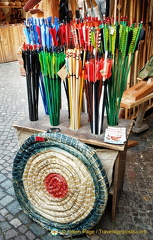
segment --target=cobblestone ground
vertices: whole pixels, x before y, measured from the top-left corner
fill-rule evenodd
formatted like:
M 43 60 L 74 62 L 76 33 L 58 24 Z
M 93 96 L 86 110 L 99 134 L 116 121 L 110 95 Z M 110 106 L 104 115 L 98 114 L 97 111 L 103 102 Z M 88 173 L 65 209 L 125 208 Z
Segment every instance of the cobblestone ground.
M 36 240 L 40 239 L 45 240 L 60 240 L 64 238 L 60 236 L 53 236 L 39 225 L 31 220 L 22 210 L 16 199 L 12 184 L 12 170 L 13 160 L 18 149 L 19 149 L 15 130 L 12 126 L 14 122 L 23 118 L 27 114 L 26 85 L 25 77 L 20 76 L 19 70 L 19 66 L 17 62 L 0 64 L 0 240 Z M 111 223 L 110 218 L 110 208 L 109 203 L 101 220 L 94 230 L 94 234 L 90 236 L 86 235 L 78 237 L 73 237 L 73 239 L 85 240 L 89 239 L 94 240 L 104 239 L 105 240 L 127 239 L 134 240 L 153 240 L 153 163 L 152 159 L 153 155 L 153 112 L 146 117 L 145 122 L 149 124 L 149 131 L 139 134 L 131 134 L 130 139 L 133 140 L 139 141 L 139 145 L 133 147 L 128 150 L 124 185 L 118 206 L 117 215 L 115 223 Z M 131 229 L 133 233 L 128 232 Z

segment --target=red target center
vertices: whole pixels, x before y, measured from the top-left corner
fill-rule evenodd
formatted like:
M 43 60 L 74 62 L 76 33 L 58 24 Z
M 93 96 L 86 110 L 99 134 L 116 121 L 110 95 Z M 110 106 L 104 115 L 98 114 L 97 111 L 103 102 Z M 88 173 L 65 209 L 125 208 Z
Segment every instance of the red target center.
M 57 173 L 51 173 L 47 175 L 44 182 L 46 189 L 48 192 L 48 193 L 57 198 L 61 198 L 67 195 L 68 191 L 68 186 L 66 181 L 64 177 L 61 175 Z

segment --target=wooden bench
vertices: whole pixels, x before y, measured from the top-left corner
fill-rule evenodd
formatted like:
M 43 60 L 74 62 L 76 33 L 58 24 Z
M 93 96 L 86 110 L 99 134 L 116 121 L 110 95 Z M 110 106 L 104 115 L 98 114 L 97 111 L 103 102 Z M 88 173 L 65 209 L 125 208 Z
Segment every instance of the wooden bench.
M 148 129 L 149 128 L 148 125 L 143 123 L 143 119 L 146 111 L 152 108 L 153 106 L 153 92 L 146 96 L 136 101 L 129 98 L 123 97 L 121 103 L 120 107 L 125 109 L 124 119 L 136 119 L 136 121 L 134 127 L 133 126 L 132 131 L 138 133 Z

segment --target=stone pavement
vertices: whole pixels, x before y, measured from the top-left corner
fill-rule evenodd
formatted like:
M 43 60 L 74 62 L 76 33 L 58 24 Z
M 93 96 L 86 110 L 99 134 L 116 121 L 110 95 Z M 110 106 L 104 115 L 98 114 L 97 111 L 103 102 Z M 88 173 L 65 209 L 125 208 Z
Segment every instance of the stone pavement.
M 19 70 L 19 66 L 17 62 L 13 62 L 11 63 L 0 64 L 0 240 L 60 240 L 65 238 L 58 236 L 53 236 L 39 225 L 31 220 L 22 210 L 16 198 L 12 184 L 12 170 L 13 160 L 17 151 L 19 148 L 17 141 L 16 133 L 12 126 L 14 122 L 23 118 L 27 113 L 27 107 L 26 84 L 25 77 L 20 76 Z M 153 160 L 153 112 L 150 112 L 144 121 L 149 124 L 149 130 L 140 134 L 131 134 L 130 139 L 132 140 L 139 141 L 139 145 L 128 149 L 126 169 L 124 185 L 118 206 L 117 215 L 115 223 L 111 223 L 110 218 L 110 208 L 109 203 L 101 220 L 94 229 L 94 235 L 89 236 L 87 235 L 77 237 L 73 237 L 72 239 L 85 240 L 89 239 L 94 240 L 98 240 L 102 239 L 107 240 L 125 239 L 136 240 L 153 240 Z

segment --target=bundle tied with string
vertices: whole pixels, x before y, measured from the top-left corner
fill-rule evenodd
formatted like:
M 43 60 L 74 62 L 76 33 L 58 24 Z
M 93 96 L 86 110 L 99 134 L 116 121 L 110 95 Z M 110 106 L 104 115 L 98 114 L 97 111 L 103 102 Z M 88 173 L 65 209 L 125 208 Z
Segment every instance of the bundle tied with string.
M 82 234 L 82 231 L 90 229 L 99 221 L 105 209 L 108 197 L 108 180 L 104 169 L 96 153 L 93 149 L 77 140 L 68 136 L 58 133 L 41 133 L 36 135 L 33 135 L 22 145 L 15 158 L 13 166 L 13 182 L 16 196 L 23 210 L 35 221 L 45 228 L 50 231 L 55 228 L 59 234 L 67 234 L 73 233 L 73 235 Z

